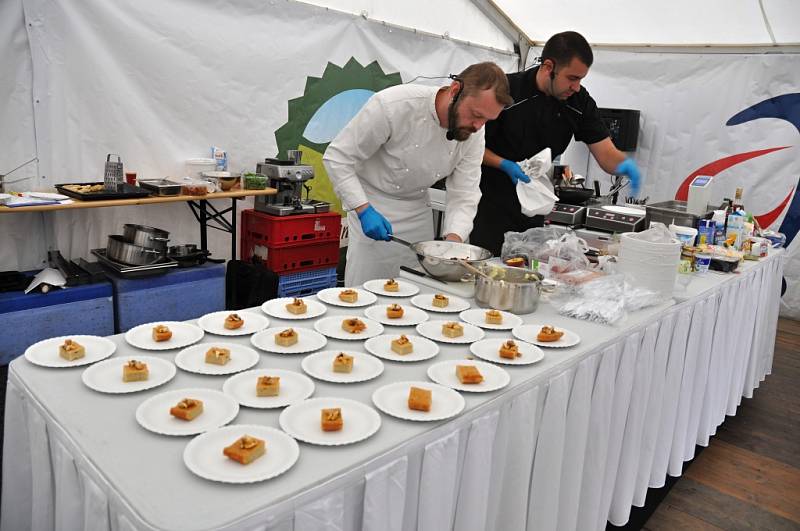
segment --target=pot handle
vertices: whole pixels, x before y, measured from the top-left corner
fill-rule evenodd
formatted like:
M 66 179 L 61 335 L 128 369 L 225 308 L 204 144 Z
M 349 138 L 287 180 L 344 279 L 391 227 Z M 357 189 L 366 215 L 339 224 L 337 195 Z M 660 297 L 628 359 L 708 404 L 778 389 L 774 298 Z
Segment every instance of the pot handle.
M 412 244 L 407 241 L 393 235 L 389 235 L 390 240 L 394 241 L 407 247 L 410 248 L 412 247 Z

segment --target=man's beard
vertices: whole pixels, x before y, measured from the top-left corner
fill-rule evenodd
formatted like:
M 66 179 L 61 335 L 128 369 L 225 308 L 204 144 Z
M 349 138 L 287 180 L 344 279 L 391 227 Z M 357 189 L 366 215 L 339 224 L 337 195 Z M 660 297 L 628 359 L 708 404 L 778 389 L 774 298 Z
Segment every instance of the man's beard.
M 477 131 L 471 127 L 461 127 L 457 126 L 457 110 L 460 100 L 457 103 L 451 102 L 448 108 L 448 133 L 452 135 L 452 139 L 460 142 L 468 139 L 472 133 Z

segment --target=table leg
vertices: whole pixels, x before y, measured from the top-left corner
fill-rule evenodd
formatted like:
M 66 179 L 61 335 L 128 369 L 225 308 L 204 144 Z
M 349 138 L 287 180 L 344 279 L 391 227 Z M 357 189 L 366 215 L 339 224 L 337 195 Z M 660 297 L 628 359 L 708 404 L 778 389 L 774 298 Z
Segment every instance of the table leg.
M 237 198 L 231 198 L 231 219 L 230 223 L 231 227 L 231 260 L 236 260 L 237 238 L 237 207 L 236 209 L 237 202 Z
M 200 228 L 201 249 L 204 253 L 208 250 L 207 235 L 207 200 L 200 200 L 199 216 Z

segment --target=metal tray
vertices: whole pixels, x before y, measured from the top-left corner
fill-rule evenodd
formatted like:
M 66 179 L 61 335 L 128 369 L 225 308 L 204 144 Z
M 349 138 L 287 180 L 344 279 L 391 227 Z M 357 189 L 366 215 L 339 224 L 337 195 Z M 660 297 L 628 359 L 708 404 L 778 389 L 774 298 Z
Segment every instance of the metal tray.
M 154 179 L 152 180 L 142 180 L 138 181 L 140 187 L 154 192 L 154 195 L 164 196 L 180 195 L 182 187 L 181 183 L 174 182 L 167 179 Z
M 54 185 L 61 194 L 77 199 L 85 201 L 115 199 L 138 198 L 150 196 L 151 192 L 142 188 L 125 183 L 122 184 L 119 191 L 114 191 L 102 190 L 97 192 L 83 193 L 72 190 L 64 187 L 71 185 L 102 185 L 102 182 L 90 182 L 86 183 L 67 183 Z
M 125 278 L 138 278 L 157 275 L 165 273 L 170 269 L 178 267 L 178 262 L 169 258 L 165 258 L 153 264 L 140 266 L 135 266 L 121 263 L 113 260 L 106 256 L 106 248 L 92 249 L 91 253 L 96 256 L 101 264 L 112 271 L 116 274 Z
M 646 223 L 645 228 L 649 226 L 651 221 L 661 222 L 668 226 L 673 223 L 677 225 L 696 228 L 698 220 L 706 218 L 708 214 L 698 216 L 687 211 L 687 202 L 675 200 L 660 202 L 646 205 Z

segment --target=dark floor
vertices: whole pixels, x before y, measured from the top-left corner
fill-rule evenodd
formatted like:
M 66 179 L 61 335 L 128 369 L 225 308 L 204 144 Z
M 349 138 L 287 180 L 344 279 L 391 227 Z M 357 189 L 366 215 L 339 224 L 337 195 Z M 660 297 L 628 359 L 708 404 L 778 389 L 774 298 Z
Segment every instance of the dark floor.
M 735 417 L 728 417 L 706 449 L 689 466 L 645 524 L 644 529 L 651 531 L 683 529 L 714 530 L 800 530 L 800 321 L 780 319 L 772 374 L 755 390 L 753 399 L 744 399 Z
M 800 322 L 780 318 L 772 373 L 754 393 L 754 399 L 744 399 L 735 417 L 728 417 L 709 444 L 691 463 L 686 464 L 682 478 L 670 478 L 664 489 L 651 489 L 648 494 L 647 507 L 633 511 L 628 529 L 637 529 L 646 518 L 644 529 L 649 531 L 674 530 L 800 530 Z M 8 366 L 0 366 L 0 456 L 2 448 L 2 436 Z M 0 459 L 0 478 L 2 478 L 2 463 Z

